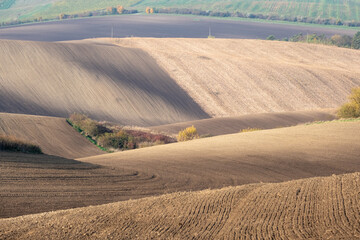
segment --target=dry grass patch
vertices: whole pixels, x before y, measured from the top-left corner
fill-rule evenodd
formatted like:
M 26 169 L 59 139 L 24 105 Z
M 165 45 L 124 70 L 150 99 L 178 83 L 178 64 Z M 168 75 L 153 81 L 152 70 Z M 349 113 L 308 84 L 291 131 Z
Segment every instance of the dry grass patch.
M 243 133 L 248 132 L 252 132 L 262 130 L 264 129 L 258 128 L 245 128 L 247 129 L 243 129 L 239 132 Z
M 10 151 L 28 153 L 38 154 L 42 154 L 42 151 L 40 147 L 36 145 L 26 141 L 17 138 L 13 136 L 0 135 L 0 151 Z

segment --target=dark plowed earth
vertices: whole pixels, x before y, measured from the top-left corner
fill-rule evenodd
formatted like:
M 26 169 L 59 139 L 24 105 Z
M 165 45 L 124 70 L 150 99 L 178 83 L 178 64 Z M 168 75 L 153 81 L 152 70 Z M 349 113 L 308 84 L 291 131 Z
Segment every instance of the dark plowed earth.
M 106 203 L 180 191 L 199 190 L 210 188 L 217 188 L 263 182 L 279 182 L 303 178 L 360 171 L 360 135 L 355 133 L 360 132 L 360 122 L 335 122 L 316 125 L 302 126 L 220 136 L 181 143 L 177 143 L 86 158 L 78 159 L 83 162 L 103 166 L 99 169 L 78 171 L 50 170 L 42 168 L 37 164 L 27 163 L 30 155 L 20 155 L 9 153 L 0 155 L 1 167 L 1 182 L 6 184 L 1 185 L 0 198 L 4 209 L 12 209 L 1 215 L 3 217 L 11 217 L 21 215 L 25 213 L 35 213 L 58 209 Z
M 222 20 L 214 18 L 205 18 L 197 16 L 146 15 L 124 15 L 122 16 L 112 16 L 49 22 L 4 28 L 0 28 L 0 39 L 7 39 L 28 40 L 39 41 L 56 41 L 77 40 L 89 38 L 93 38 L 110 37 L 112 26 L 114 37 L 128 37 L 133 36 L 137 37 L 174 38 L 207 38 L 209 34 L 209 26 L 211 26 L 212 34 L 218 38 L 266 39 L 270 35 L 274 35 L 279 39 L 301 33 L 306 34 L 316 33 L 331 36 L 335 34 L 341 34 L 354 35 L 357 29 L 347 29 L 327 28 L 316 26 L 305 26 L 290 24 L 283 24 L 256 22 Z
M 146 126 L 167 124 L 182 121 L 189 121 L 209 117 L 169 76 L 169 75 L 158 66 L 155 60 L 142 50 L 124 48 L 107 44 L 101 44 L 46 43 L 0 40 L 0 112 L 7 112 L 49 116 L 66 117 L 71 113 L 76 112 L 86 113 L 92 118 L 117 122 L 128 125 Z
M 11 135 L 30 142 L 39 145 L 44 153 L 46 154 L 59 156 L 67 158 L 77 158 L 104 154 L 104 152 L 102 151 L 80 134 L 68 124 L 64 118 L 49 117 L 29 115 L 0 113 L 0 134 Z
M 292 126 L 305 123 L 317 121 L 325 121 L 334 120 L 336 117 L 333 110 L 324 111 L 323 109 L 318 111 L 303 111 L 278 113 L 249 114 L 236 117 L 231 117 L 213 118 L 165 125 L 150 127 L 152 130 L 169 134 L 178 134 L 179 131 L 193 125 L 197 130 L 200 135 L 205 135 L 209 134 L 213 136 L 227 134 L 237 133 L 242 130 L 249 128 L 268 129 Z
M 360 239 L 360 173 L 343 175 L 305 179 L 283 183 L 257 184 L 191 193 L 176 193 L 162 196 L 109 204 L 100 206 L 61 211 L 0 220 L 0 238 L 13 239 L 73 239 L 77 238 L 96 239 Z

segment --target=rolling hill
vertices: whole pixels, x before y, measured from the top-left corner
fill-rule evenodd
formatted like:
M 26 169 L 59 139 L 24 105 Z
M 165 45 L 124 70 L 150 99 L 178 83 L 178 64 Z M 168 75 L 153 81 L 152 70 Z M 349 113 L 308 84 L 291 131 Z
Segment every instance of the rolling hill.
M 0 153 L 0 181 L 4 183 L 0 187 L 0 217 L 14 217 L 20 215 L 101 204 L 181 191 L 191 191 L 264 182 L 280 182 L 304 178 L 356 172 L 360 170 L 360 136 L 356 133 L 360 131 L 360 121 L 354 122 L 333 122 L 243 133 L 227 135 L 122 152 L 77 159 L 77 161 L 54 157 L 47 160 L 47 156 L 10 153 Z M 98 168 L 83 168 L 84 163 Z
M 136 125 L 141 126 L 158 125 L 204 118 L 209 117 L 169 76 L 156 64 L 155 60 L 146 53 L 140 50 L 124 48 L 107 44 L 75 43 L 46 43 L 0 40 L 0 112 L 4 112 L 63 117 L 67 117 L 74 112 L 84 113 L 95 119 L 117 122 L 127 125 Z
M 313 178 L 274 184 L 256 184 L 197 192 L 177 193 L 155 197 L 76 209 L 31 215 L 8 219 L 0 219 L 0 238 L 7 239 L 37 239 L 42 238 L 51 239 L 78 238 L 103 239 L 230 239 L 360 239 L 360 216 L 359 212 L 360 202 L 360 173 L 353 173 L 344 175 Z
M 64 118 L 59 118 L 51 117 L 16 114 L 0 113 L 0 134 L 7 135 L 11 135 L 24 140 L 29 141 L 40 146 L 43 152 L 46 154 L 58 156 L 66 158 L 77 158 L 104 154 L 104 152 L 99 149 L 76 131 L 68 124 Z
M 360 51 L 320 45 L 287 42 L 252 40 L 216 39 L 182 39 L 127 38 L 123 39 L 108 40 L 124 47 L 139 48 L 151 55 L 164 70 L 210 115 L 214 117 L 227 117 L 251 113 L 278 112 L 327 108 L 336 108 L 342 104 L 350 93 L 351 88 L 360 85 L 360 61 Z
M 253 40 L 207 39 L 146 39 L 131 38 L 114 40 L 121 46 L 114 46 L 107 40 L 81 41 L 61 43 L 50 43 L 1 40 L 0 51 L 0 111 L 4 112 L 64 117 L 74 112 L 84 113 L 97 120 L 105 120 L 120 123 L 124 125 L 156 126 L 180 122 L 185 122 L 213 117 L 231 117 L 252 113 L 281 112 L 335 108 L 345 101 L 352 87 L 360 85 L 359 51 L 326 46 Z
M 329 18 L 359 21 L 360 2 L 358 0 L 350 1 L 340 0 L 342 1 L 296 1 L 292 0 L 280 1 L 255 1 L 248 0 L 242 1 L 238 0 L 232 1 L 206 0 L 197 1 L 193 0 L 182 1 L 176 0 L 169 1 L 167 0 L 145 0 L 141 1 L 135 0 L 108 0 L 104 1 L 86 0 L 48 0 L 44 1 L 34 0 L 23 1 L 17 0 L 0 0 L 0 21 L 7 21 L 17 19 L 23 20 L 32 19 L 42 16 L 44 19 L 57 17 L 61 13 L 71 14 L 102 9 L 111 6 L 123 5 L 128 8 L 134 8 L 143 12 L 147 6 L 158 8 L 185 8 L 206 10 L 226 12 L 226 11 L 258 14 L 259 13 L 268 15 L 275 14 L 281 16 L 295 17 L 299 16 L 317 18 Z

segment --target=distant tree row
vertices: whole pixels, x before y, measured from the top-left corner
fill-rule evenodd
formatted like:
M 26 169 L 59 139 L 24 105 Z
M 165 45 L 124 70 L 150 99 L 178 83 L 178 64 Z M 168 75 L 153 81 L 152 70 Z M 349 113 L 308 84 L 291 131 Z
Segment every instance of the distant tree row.
M 52 18 L 48 18 L 44 19 L 44 18 L 40 16 L 31 20 L 15 20 L 7 22 L 0 22 L 0 26 L 6 26 L 22 24 L 36 22 L 40 22 L 59 19 L 59 20 L 68 19 L 72 19 L 86 17 L 99 16 L 121 14 L 131 14 L 138 13 L 138 10 L 133 10 L 135 9 L 129 10 L 126 9 L 122 6 L 118 6 L 116 7 L 107 7 L 109 8 L 94 11 L 84 12 L 85 13 L 70 14 L 62 13 L 57 16 L 59 17 Z
M 355 27 L 360 27 L 360 22 L 352 21 L 343 21 L 339 19 L 329 18 L 323 18 L 315 17 L 317 18 L 310 17 L 294 16 L 296 17 L 290 16 L 282 16 L 274 14 L 262 14 L 234 12 L 235 13 L 226 12 L 210 11 L 206 11 L 197 9 L 177 8 L 148 8 L 153 10 L 154 13 L 171 14 L 187 14 L 204 16 L 225 17 L 231 17 L 250 18 L 255 19 L 274 20 L 294 22 L 309 23 L 316 24 L 333 25 Z
M 336 34 L 329 38 L 324 35 L 325 34 L 319 35 L 315 33 L 309 35 L 305 35 L 301 33 L 293 36 L 289 38 L 278 39 L 273 35 L 268 36 L 266 40 L 279 40 L 283 41 L 300 42 L 316 43 L 330 45 L 334 45 L 340 47 L 351 48 L 356 49 L 360 49 L 360 31 L 353 36 L 354 37 L 347 35 L 340 35 Z

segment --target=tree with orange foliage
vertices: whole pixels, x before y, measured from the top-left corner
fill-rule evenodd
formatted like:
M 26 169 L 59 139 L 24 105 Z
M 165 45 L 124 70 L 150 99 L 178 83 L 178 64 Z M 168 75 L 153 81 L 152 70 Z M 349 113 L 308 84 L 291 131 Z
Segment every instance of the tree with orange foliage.
M 154 13 L 154 9 L 149 7 L 146 8 L 146 13 L 149 14 L 150 14 Z
M 119 5 L 118 7 L 117 5 L 117 12 L 118 14 L 122 14 L 124 11 L 125 10 L 123 6 Z

